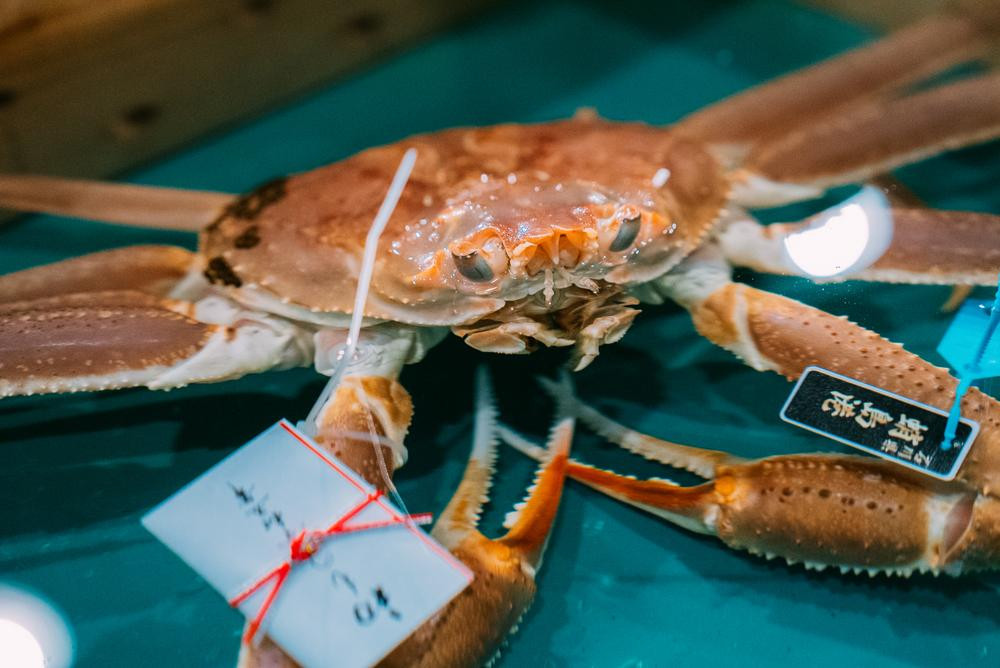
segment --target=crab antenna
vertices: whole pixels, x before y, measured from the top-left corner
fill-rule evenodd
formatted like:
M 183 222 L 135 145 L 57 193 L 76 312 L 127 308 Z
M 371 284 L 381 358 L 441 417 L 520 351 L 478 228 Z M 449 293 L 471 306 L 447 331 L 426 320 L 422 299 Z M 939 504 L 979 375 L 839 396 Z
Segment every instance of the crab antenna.
M 235 196 L 225 193 L 70 179 L 31 175 L 17 175 L 3 174 L 0 178 L 0 208 L 49 214 L 143 227 L 196 231 L 216 219 L 227 205 L 233 202 Z

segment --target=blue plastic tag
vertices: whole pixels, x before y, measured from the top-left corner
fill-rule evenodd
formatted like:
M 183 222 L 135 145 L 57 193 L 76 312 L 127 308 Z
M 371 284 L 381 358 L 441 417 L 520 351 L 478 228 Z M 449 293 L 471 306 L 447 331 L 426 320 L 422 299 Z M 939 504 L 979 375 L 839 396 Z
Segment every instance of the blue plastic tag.
M 954 478 L 979 430 L 977 422 L 961 418 L 950 448 L 941 448 L 949 413 L 936 408 L 815 366 L 804 371 L 781 412 L 781 419 L 813 432 L 936 478 L 949 481 Z
M 957 313 L 937 349 L 939 353 L 958 374 L 964 377 L 966 368 L 977 378 L 1000 376 L 1000 337 L 993 336 L 983 349 L 982 355 L 978 362 L 977 368 L 971 369 L 984 335 L 990 323 L 993 302 L 988 300 L 966 300 Z
M 993 303 L 970 301 L 963 305 L 938 349 L 940 354 L 946 358 L 954 369 L 959 379 L 941 446 L 945 450 L 950 448 L 959 423 L 962 398 L 975 380 L 1000 375 L 1000 355 L 998 351 L 1000 344 L 994 337 L 1000 324 L 1000 283 Z

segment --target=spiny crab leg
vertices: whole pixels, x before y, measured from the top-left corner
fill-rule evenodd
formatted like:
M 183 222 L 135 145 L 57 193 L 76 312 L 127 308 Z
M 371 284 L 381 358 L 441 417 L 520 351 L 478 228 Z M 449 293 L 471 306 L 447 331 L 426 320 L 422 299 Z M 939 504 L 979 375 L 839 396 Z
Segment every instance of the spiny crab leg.
M 561 418 L 552 430 L 540 468 L 524 502 L 508 515 L 504 525 L 509 531 L 499 539 L 487 539 L 476 527 L 482 505 L 487 499 L 496 442 L 495 425 L 487 418 L 477 420 L 478 431 L 474 437 L 474 448 L 461 485 L 435 525 L 432 535 L 473 571 L 475 578 L 468 588 L 388 656 L 382 665 L 430 667 L 444 665 L 482 665 L 495 656 L 507 635 L 512 632 L 533 600 L 536 590 L 535 579 L 559 505 L 573 432 L 573 419 Z M 477 411 L 481 416 L 488 401 L 485 374 L 481 373 L 478 381 L 480 401 Z
M 487 502 L 495 465 L 497 436 L 493 403 L 485 371 L 481 370 L 477 379 L 477 393 L 472 452 L 459 487 L 435 524 L 432 535 L 473 571 L 475 578 L 468 587 L 388 655 L 379 665 L 424 668 L 483 665 L 496 656 L 504 639 L 513 631 L 532 601 L 536 591 L 535 578 L 559 504 L 573 431 L 573 419 L 561 419 L 552 430 L 547 448 L 539 454 L 540 469 L 524 503 L 507 517 L 507 535 L 497 539 L 486 538 L 477 528 L 482 505 Z M 245 647 L 240 658 L 240 668 L 289 667 L 295 664 L 266 638 L 259 647 Z
M 210 382 L 272 368 L 304 365 L 313 360 L 315 327 L 243 308 L 221 296 L 210 296 L 196 255 L 182 248 L 167 246 L 135 246 L 100 252 L 0 276 L 0 396 L 45 392 L 86 391 L 143 385 L 163 390 L 193 382 Z M 381 368 L 358 367 L 344 378 L 336 394 L 321 407 L 315 438 L 374 485 L 383 489 L 394 468 L 404 463 L 402 443 L 413 412 L 409 395 L 396 379 L 403 364 L 415 356 L 405 330 L 381 336 Z M 380 456 L 370 441 L 370 433 L 384 439 Z M 337 336 L 331 332 L 316 336 L 322 339 Z
M 807 366 L 815 365 L 947 411 L 953 400 L 957 382 L 945 369 L 933 365 L 880 336 L 849 321 L 782 296 L 730 281 L 728 267 L 718 264 L 706 253 L 692 258 L 661 286 L 679 303 L 690 311 L 696 330 L 714 343 L 734 353 L 752 368 L 777 372 L 790 380 L 796 379 Z M 980 423 L 981 431 L 956 477 L 973 489 L 990 496 L 1000 495 L 1000 402 L 972 388 L 960 404 L 963 415 Z
M 414 411 L 410 395 L 394 376 L 355 374 L 343 377 L 335 393 L 322 408 L 318 420 L 315 440 L 377 488 L 385 492 L 389 491 L 389 483 L 394 470 L 405 462 L 405 448 L 403 444 Z M 373 434 L 379 443 L 371 442 Z
M 58 178 L 45 176 L 0 174 L 0 208 L 51 214 L 145 227 L 197 231 L 214 220 L 237 199 L 234 195 L 224 193 Z
M 596 410 L 580 402 L 574 397 L 569 373 L 563 372 L 558 383 L 545 378 L 539 378 L 539 382 L 556 401 L 562 413 L 575 416 L 601 436 L 642 457 L 669 466 L 689 471 L 705 478 L 712 477 L 718 465 L 743 461 L 741 459 L 724 452 L 693 447 L 662 440 L 636 432 L 599 414 Z M 501 431 L 510 431 L 508 427 L 501 426 Z
M 772 206 L 801 198 L 811 189 L 817 194 L 830 187 L 864 180 L 891 169 L 949 150 L 987 140 L 1000 135 L 1000 73 L 970 78 L 889 101 L 876 101 L 846 112 L 834 118 L 796 129 L 772 141 L 758 144 L 746 158 L 737 176 L 733 197 L 735 202 L 751 207 Z
M 0 397 L 44 393 L 87 391 L 143 386 L 153 389 L 168 389 L 196 382 L 210 382 L 238 377 L 247 373 L 300 365 L 312 361 L 310 333 L 299 330 L 295 325 L 272 316 L 245 311 L 222 298 L 210 298 L 197 303 L 163 299 L 136 291 L 123 290 L 62 295 L 0 304 Z
M 179 297 L 178 284 L 198 269 L 197 256 L 188 250 L 174 246 L 132 246 L 89 254 L 0 276 L 0 303 L 29 300 L 85 292 L 132 290 L 160 297 L 172 296 Z
M 884 254 L 869 266 L 837 275 L 825 280 L 855 279 L 886 282 L 951 285 L 994 285 L 1000 268 L 1000 216 L 982 213 L 934 210 L 929 208 L 893 206 L 887 213 L 892 218 L 892 239 Z M 787 244 L 810 227 L 812 219 L 797 223 L 762 225 L 748 217 L 728 224 L 717 236 L 721 249 L 731 263 L 767 273 L 799 275 L 808 275 L 790 260 Z
M 742 146 L 744 151 L 754 144 L 820 118 L 838 116 L 845 108 L 876 97 L 983 54 L 988 44 L 989 27 L 981 23 L 982 17 L 955 14 L 934 16 L 904 28 L 874 43 L 728 98 L 688 116 L 677 125 L 686 134 L 714 144 Z
M 550 383 L 546 387 L 555 393 L 562 407 L 599 433 L 615 433 L 619 444 L 644 440 L 648 451 L 660 450 L 654 458 L 664 461 L 685 461 L 701 455 L 703 470 L 713 469 L 706 483 L 686 488 L 664 479 L 639 480 L 570 460 L 567 466 L 568 476 L 612 497 L 691 530 L 715 536 L 733 548 L 818 569 L 833 565 L 844 571 L 909 575 L 914 571 L 955 573 L 997 567 L 1000 554 L 1000 500 L 978 494 L 961 484 L 930 481 L 888 462 L 861 456 L 825 454 L 780 456 L 751 461 L 678 445 L 632 432 L 581 403 L 563 386 Z M 501 439 L 535 459 L 541 454 L 535 446 L 512 430 L 500 428 Z

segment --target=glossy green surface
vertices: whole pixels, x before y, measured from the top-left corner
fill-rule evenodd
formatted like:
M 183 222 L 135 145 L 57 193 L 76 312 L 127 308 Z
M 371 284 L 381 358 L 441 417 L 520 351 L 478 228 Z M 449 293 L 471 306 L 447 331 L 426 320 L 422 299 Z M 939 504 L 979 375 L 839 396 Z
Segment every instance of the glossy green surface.
M 514 4 L 251 124 L 235 129 L 154 165 L 134 176 L 140 182 L 239 191 L 281 173 L 301 171 L 407 135 L 454 125 L 552 119 L 591 105 L 610 118 L 666 123 L 717 98 L 866 41 L 870 33 L 825 15 L 776 0 L 736 3 L 670 3 L 653 11 L 640 2 Z M 163 393 L 145 391 L 4 400 L 0 408 L 0 580 L 35 588 L 63 609 L 77 637 L 79 666 L 211 666 L 234 664 L 241 620 L 213 590 L 138 525 L 141 514 L 279 418 L 305 416 L 324 382 L 309 370 L 297 370 Z M 730 551 L 714 539 L 693 535 L 570 483 L 540 579 L 539 597 L 502 657 L 501 666 L 917 666 L 995 666 L 1000 660 L 1000 598 L 995 577 L 885 579 L 810 572 Z M 622 342 L 608 348 L 578 379 L 581 393 L 627 424 L 670 439 L 752 456 L 838 447 L 780 422 L 776 415 L 791 386 L 774 374 L 758 374 L 696 336 L 685 313 L 670 305 L 647 308 Z M 551 409 L 531 376 L 555 371 L 566 358 L 561 350 L 514 358 L 482 355 L 452 337 L 402 377 L 418 409 L 409 440 L 410 462 L 396 477 L 411 512 L 442 509 L 460 476 L 468 448 L 473 368 L 484 361 L 494 370 L 503 417 L 530 433 L 544 433 Z M 945 287 L 822 286 L 743 273 L 738 278 L 847 316 L 940 364 L 934 350 L 949 321 L 936 311 L 949 292 Z M 0 270 L 12 270 L 100 249 L 150 241 L 193 245 L 194 237 L 37 217 L 0 228 Z M 1000 212 L 1000 157 L 995 143 L 909 168 L 902 177 L 934 206 Z M 533 466 L 513 451 L 504 449 L 486 532 L 496 534 L 504 512 L 522 496 Z M 583 434 L 575 442 L 580 458 L 641 475 L 673 475 Z

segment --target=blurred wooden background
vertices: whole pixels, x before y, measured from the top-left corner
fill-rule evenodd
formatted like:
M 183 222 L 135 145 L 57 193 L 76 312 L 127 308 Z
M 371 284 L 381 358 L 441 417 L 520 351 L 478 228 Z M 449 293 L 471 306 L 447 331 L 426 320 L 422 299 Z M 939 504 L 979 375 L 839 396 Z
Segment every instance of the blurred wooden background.
M 256 114 L 475 12 L 494 0 L 335 0 L 0 0 L 0 170 L 81 176 L 112 175 L 234 121 Z
M 114 175 L 230 123 L 254 115 L 367 62 L 466 17 L 498 0 L 336 0 L 41 0 L 0 0 L 0 170 L 94 177 Z M 808 0 L 811 5 L 886 29 L 939 9 L 945 0 Z

